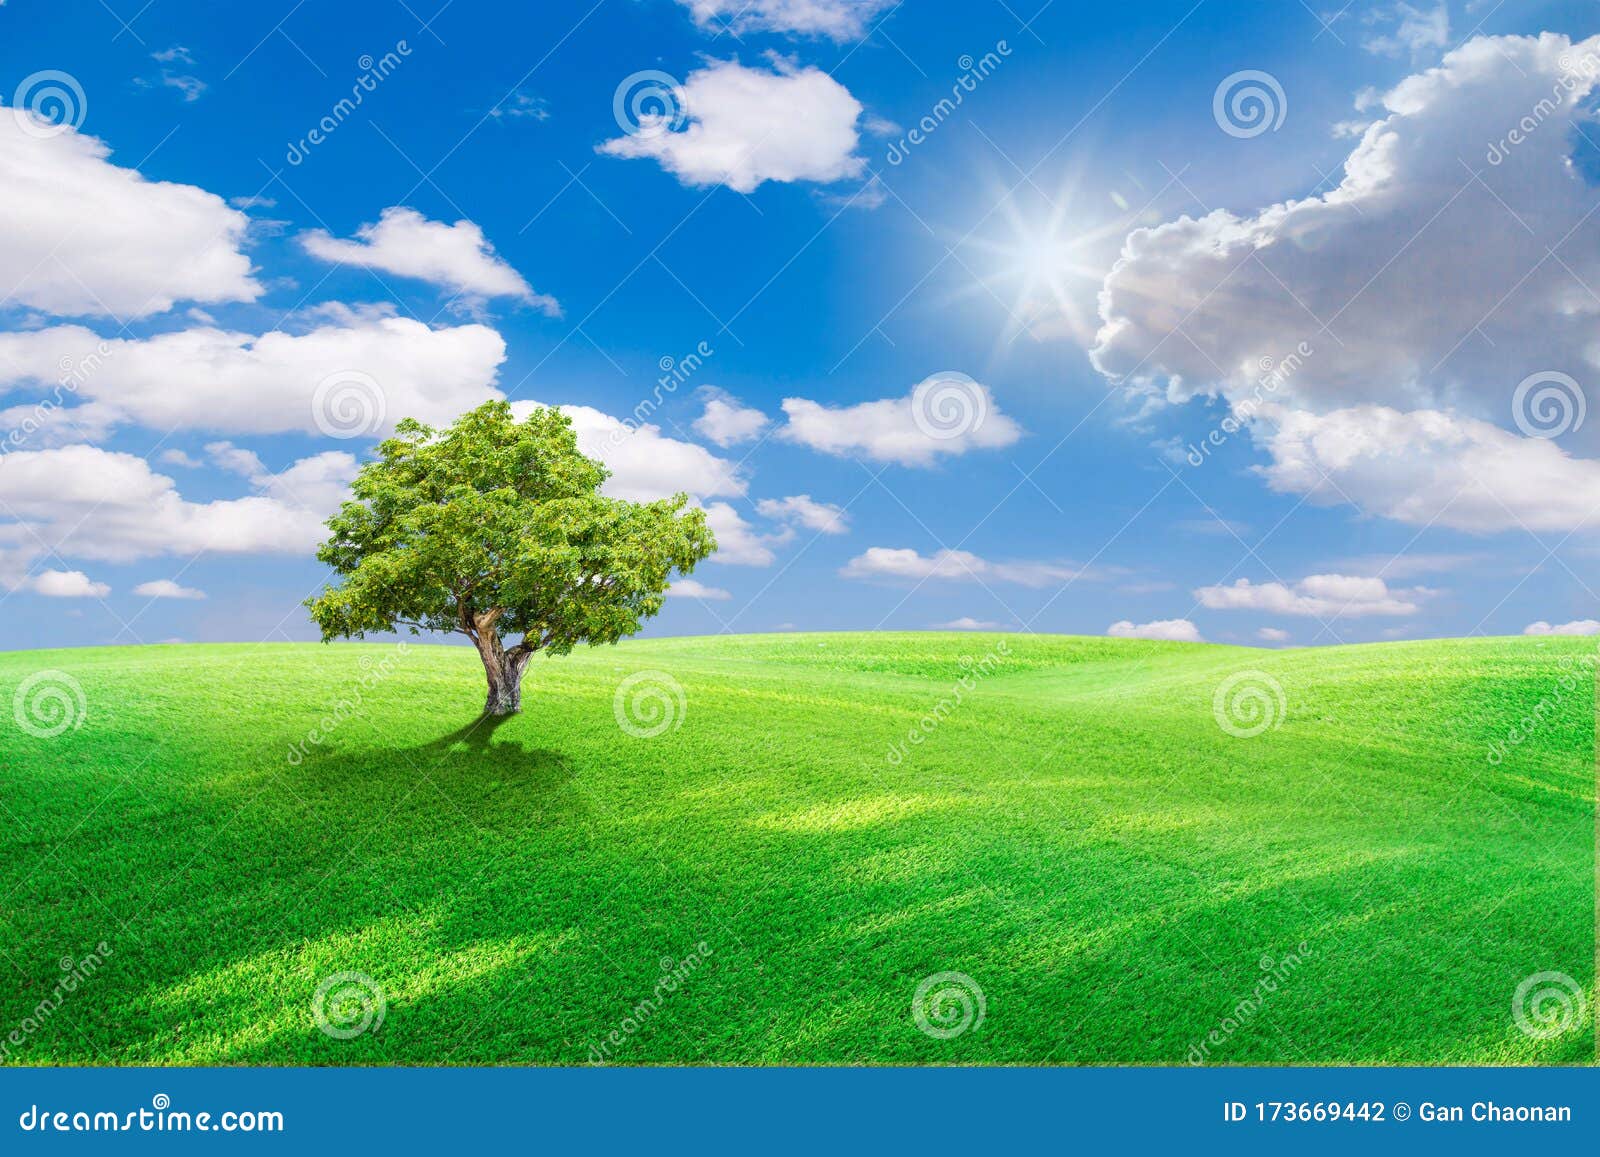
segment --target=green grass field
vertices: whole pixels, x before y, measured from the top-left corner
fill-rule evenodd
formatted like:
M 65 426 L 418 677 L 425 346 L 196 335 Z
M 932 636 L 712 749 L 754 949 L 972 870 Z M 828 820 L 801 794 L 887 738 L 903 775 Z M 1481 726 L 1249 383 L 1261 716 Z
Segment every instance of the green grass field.
M 1594 639 L 1484 639 L 1284 651 L 1068 637 L 841 634 L 657 640 L 583 652 L 530 667 L 522 716 L 476 727 L 482 672 L 470 649 L 425 646 L 172 646 L 0 654 L 0 1064 L 927 1063 L 1188 1063 L 1310 1063 L 1593 1063 L 1596 889 Z M 1519 984 L 1545 971 L 1574 979 L 1588 1012 L 1553 1024 L 1558 1002 L 1531 1009 L 1552 1035 L 1529 1035 L 1512 1015 Z M 642 671 L 644 689 L 675 680 L 671 724 L 653 738 L 628 734 L 615 713 L 618 683 Z M 1241 672 L 1275 723 L 1254 735 L 1229 734 L 1216 713 L 1217 686 Z M 367 976 L 384 1001 L 324 1001 L 325 1020 L 368 1031 L 342 1040 L 318 1027 L 315 993 L 342 972 Z M 913 1014 L 918 986 L 944 972 L 968 1003 L 926 999 Z M 50 686 L 78 725 L 50 737 Z M 94 952 L 93 972 L 61 994 L 62 958 L 73 970 Z M 1267 722 L 1223 706 L 1235 733 Z M 1519 744 L 1504 739 L 1526 714 L 1536 722 Z

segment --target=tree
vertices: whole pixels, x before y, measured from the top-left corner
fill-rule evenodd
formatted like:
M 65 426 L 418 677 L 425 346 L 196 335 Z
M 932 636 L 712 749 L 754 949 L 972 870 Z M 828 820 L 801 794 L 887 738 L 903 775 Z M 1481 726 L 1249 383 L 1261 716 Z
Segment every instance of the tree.
M 352 500 L 327 522 L 332 534 L 316 555 L 345 579 L 306 602 L 324 640 L 398 630 L 464 633 L 481 655 L 488 683 L 485 715 L 506 715 L 520 710 L 522 675 L 536 652 L 568 653 L 578 644 L 616 643 L 660 610 L 671 572 L 687 573 L 717 548 L 703 511 L 688 508 L 685 494 L 643 504 L 606 497 L 598 492 L 609 471 L 579 452 L 570 420 L 556 409 L 540 408 L 518 423 L 507 402 L 495 400 L 465 414 L 445 431 L 406 418 L 354 479 Z

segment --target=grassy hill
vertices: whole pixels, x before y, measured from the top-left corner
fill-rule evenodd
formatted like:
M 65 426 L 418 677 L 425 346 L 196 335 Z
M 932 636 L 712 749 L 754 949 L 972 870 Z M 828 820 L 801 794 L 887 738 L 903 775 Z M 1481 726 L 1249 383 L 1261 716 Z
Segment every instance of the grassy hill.
M 643 641 L 533 664 L 521 717 L 475 727 L 483 677 L 471 650 L 439 646 L 175 646 L 0 654 L 0 1036 L 19 1028 L 0 1063 L 853 1063 L 1544 1063 L 1594 1060 L 1595 862 L 1594 639 L 1483 639 L 1286 651 L 1064 637 L 848 633 Z M 1518 984 L 1545 971 L 1580 984 L 1589 1016 L 1553 1036 L 1528 1035 L 1512 1018 Z M 318 1029 L 316 1008 L 336 1027 L 369 1028 L 347 1040 Z

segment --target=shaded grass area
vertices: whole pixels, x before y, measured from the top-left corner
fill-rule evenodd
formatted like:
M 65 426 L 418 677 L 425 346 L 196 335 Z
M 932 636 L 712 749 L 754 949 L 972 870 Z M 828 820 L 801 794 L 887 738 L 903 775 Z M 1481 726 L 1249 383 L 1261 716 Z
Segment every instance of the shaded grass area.
M 470 650 L 422 646 L 190 646 L 0 654 L 0 706 L 38 671 L 64 671 L 83 691 L 82 725 L 48 738 L 0 727 L 0 1034 L 26 1027 L 0 1063 L 662 1063 L 1185 1063 L 1199 1046 L 1208 1063 L 1580 1063 L 1594 1060 L 1595 718 L 1591 639 L 1462 640 L 1276 652 L 1128 640 L 915 634 L 757 636 L 636 642 L 533 664 L 520 717 L 480 726 L 481 670 Z M 339 973 L 362 973 L 384 992 L 383 1022 L 350 1041 L 320 1032 L 312 1009 L 318 984 Z M 1512 1018 L 1518 983 L 1541 971 L 1571 976 L 1592 1011 L 1562 1033 L 1530 1037 Z M 912 999 L 927 976 L 958 971 L 982 992 L 983 1020 L 948 1040 L 918 1031 Z M 649 739 L 619 728 L 614 697 L 621 680 L 647 670 L 675 724 Z M 1242 738 L 1218 726 L 1215 689 L 1243 671 L 1278 724 Z M 104 941 L 103 965 L 46 1013 L 65 958 L 82 959 Z M 1535 724 L 1518 744 L 1505 737 L 1525 716 Z

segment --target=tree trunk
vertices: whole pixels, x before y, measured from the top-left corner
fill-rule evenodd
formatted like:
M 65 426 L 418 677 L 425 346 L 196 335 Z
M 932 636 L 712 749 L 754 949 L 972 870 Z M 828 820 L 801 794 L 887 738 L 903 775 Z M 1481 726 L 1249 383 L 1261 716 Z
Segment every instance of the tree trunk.
M 490 716 L 503 716 L 520 712 L 522 679 L 530 654 L 518 646 L 508 653 L 502 647 L 498 638 L 491 629 L 475 640 L 485 668 L 488 688 L 484 714 Z

